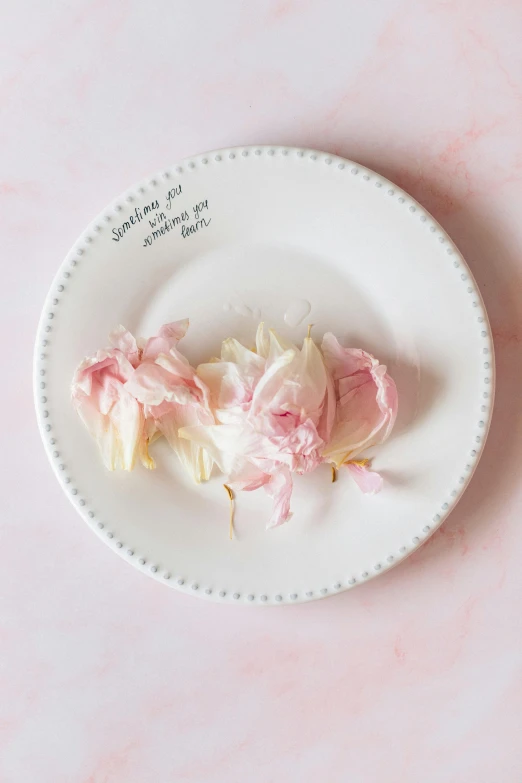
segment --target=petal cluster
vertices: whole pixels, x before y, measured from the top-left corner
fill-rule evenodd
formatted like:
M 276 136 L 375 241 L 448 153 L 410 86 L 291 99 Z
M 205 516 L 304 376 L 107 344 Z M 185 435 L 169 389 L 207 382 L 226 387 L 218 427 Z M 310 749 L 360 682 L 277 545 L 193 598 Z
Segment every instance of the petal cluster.
M 368 448 L 384 442 L 391 432 L 397 411 L 397 390 L 385 367 L 363 350 L 343 348 L 331 333 L 325 335 L 320 349 L 308 334 L 300 348 L 259 324 L 254 348 L 248 348 L 232 337 L 223 342 L 220 356 L 193 368 L 177 346 L 187 331 L 188 319 L 164 325 L 156 335 L 141 342 L 120 325 L 110 336 L 110 347 L 83 361 L 76 370 L 72 386 L 72 398 L 78 414 L 98 445 L 106 468 L 132 470 L 138 456 L 146 467 L 155 467 L 147 447 L 157 437 L 164 436 L 196 483 L 209 479 L 214 465 L 226 476 L 227 486 L 236 491 L 250 491 L 263 487 L 274 503 L 268 527 L 277 527 L 291 517 L 292 474 L 307 474 L 326 461 L 338 468 L 345 464 L 363 492 L 378 492 L 383 481 L 368 468 L 369 460 L 358 458 Z

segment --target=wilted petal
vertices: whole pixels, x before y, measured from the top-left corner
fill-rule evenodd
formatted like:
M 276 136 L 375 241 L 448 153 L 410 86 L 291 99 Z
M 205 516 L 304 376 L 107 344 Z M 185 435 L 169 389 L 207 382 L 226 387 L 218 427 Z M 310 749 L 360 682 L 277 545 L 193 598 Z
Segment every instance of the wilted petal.
M 320 449 L 325 444 L 319 436 L 312 420 L 308 419 L 292 429 L 280 438 L 270 440 L 275 449 L 271 452 L 271 459 L 285 463 L 294 472 L 301 474 L 310 472 L 314 469 L 323 461 Z
M 199 406 L 189 405 L 180 405 L 176 403 L 164 403 L 154 414 L 156 425 L 165 437 L 179 458 L 183 466 L 192 477 L 196 483 L 208 480 L 211 474 L 213 462 L 209 453 L 197 444 L 181 437 L 179 432 L 182 428 L 197 424 L 201 421 L 203 413 Z
M 157 428 L 153 417 L 145 418 L 145 420 L 138 449 L 140 460 L 144 467 L 148 469 L 154 469 L 156 465 L 155 461 L 149 452 L 149 445 L 162 435 Z
M 157 336 L 149 338 L 144 345 L 142 359 L 152 361 L 156 359 L 161 354 L 167 354 L 171 349 L 176 347 L 178 343 L 186 334 L 189 324 L 189 319 L 184 319 L 161 326 Z
M 269 366 L 287 352 L 292 351 L 295 355 L 298 351 L 297 347 L 292 342 L 285 339 L 274 330 L 270 328 L 269 333 L 269 347 L 267 359 L 267 366 Z
M 75 372 L 72 383 L 72 390 L 80 390 L 89 395 L 92 389 L 93 379 L 109 376 L 117 379 L 121 382 L 125 382 L 132 374 L 134 369 L 132 365 L 126 357 L 119 350 L 111 349 L 98 351 L 95 356 L 85 358 L 78 366 Z
M 352 477 L 359 488 L 364 494 L 375 494 L 381 491 L 383 483 L 383 479 L 379 473 L 370 470 L 365 466 L 358 464 L 348 462 L 346 466 Z
M 197 374 L 209 390 L 211 407 L 217 410 L 246 405 L 251 401 L 254 389 L 265 369 L 265 360 L 235 340 L 225 340 L 222 347 L 222 360 L 199 365 L 197 369 Z
M 182 464 L 197 483 L 209 479 L 213 463 L 208 453 L 198 446 L 179 437 L 179 429 L 186 426 L 211 424 L 215 421 L 208 407 L 209 391 L 186 358 L 172 345 L 167 353 L 161 353 L 152 361 L 143 361 L 125 387 L 144 405 L 147 416 L 153 420 L 158 431 L 162 433 L 178 456 Z M 173 328 L 170 333 L 166 331 L 160 339 L 177 340 L 180 332 Z
M 130 393 L 142 404 L 150 406 L 156 406 L 166 401 L 187 404 L 197 400 L 195 396 L 195 391 L 189 386 L 179 376 L 169 372 L 163 367 L 155 363 L 142 363 L 135 371 L 125 385 L 126 390 Z
M 221 360 L 227 362 L 233 362 L 239 365 L 247 373 L 254 376 L 258 376 L 263 372 L 265 365 L 265 360 L 261 356 L 242 345 L 239 341 L 233 338 L 223 340 L 221 352 Z
M 138 365 L 140 358 L 140 351 L 135 337 L 123 326 L 119 324 L 109 335 L 109 341 L 113 347 L 121 351 L 131 364 L 135 367 Z
M 133 469 L 142 437 L 144 422 L 144 416 L 140 405 L 120 384 L 119 393 L 105 413 L 100 410 L 99 395 L 89 396 L 80 391 L 73 389 L 72 397 L 75 408 L 86 428 L 97 443 L 105 466 L 110 470 L 120 469 L 129 470 Z
M 325 363 L 335 381 L 355 373 L 368 368 L 371 364 L 373 357 L 360 349 L 348 349 L 341 346 L 337 339 L 332 333 L 328 332 L 324 336 L 322 341 L 321 350 L 324 357 Z
M 249 418 L 251 419 L 260 413 L 271 408 L 276 395 L 280 390 L 283 383 L 291 377 L 291 365 L 295 358 L 295 353 L 292 349 L 281 354 L 278 359 L 274 361 L 264 374 L 257 385 L 253 396 L 251 408 L 249 412 Z
M 142 408 L 132 395 L 125 390 L 124 384 L 134 371 L 132 365 L 125 355 L 118 349 L 110 349 L 103 351 L 98 351 L 96 356 L 87 358 L 77 367 L 71 387 L 71 392 L 73 404 L 86 428 L 97 443 L 105 466 L 111 470 L 119 468 L 129 470 L 133 469 L 142 436 L 144 417 Z
M 269 358 L 268 357 L 270 346 L 270 342 L 269 335 L 267 335 L 265 327 L 263 322 L 260 322 L 257 329 L 256 336 L 256 351 L 258 355 L 265 359 Z
M 326 391 L 322 409 L 317 428 L 318 434 L 326 444 L 330 439 L 332 430 L 335 420 L 337 403 L 334 384 L 330 373 L 326 369 Z
M 271 331 L 271 355 L 277 356 L 268 367 L 263 377 L 256 388 L 249 417 L 251 421 L 262 415 L 291 413 L 296 417 L 294 427 L 309 417 L 315 424 L 319 423 L 324 406 L 328 383 L 328 377 L 321 353 L 311 338 L 305 338 L 301 352 L 294 347 L 280 352 L 286 344 Z M 256 421 L 256 426 L 263 430 L 263 424 L 261 420 Z M 272 347 L 278 345 L 277 352 L 272 352 Z
M 289 520 L 292 515 L 290 509 L 290 503 L 293 486 L 292 477 L 287 467 L 282 467 L 271 476 L 269 483 L 264 485 L 266 493 L 273 499 L 273 508 L 271 516 L 266 528 L 273 528 L 278 526 Z
M 228 474 L 227 483 L 234 491 L 252 491 L 257 489 L 266 484 L 271 480 L 271 476 L 263 471 L 255 465 L 245 460 L 241 463 L 243 464 L 238 463 L 232 471 Z
M 326 334 L 323 343 L 323 350 L 326 364 L 336 382 L 337 411 L 329 442 L 323 451 L 323 456 L 338 466 L 348 459 L 356 456 L 369 447 L 383 443 L 389 435 L 395 421 L 398 401 L 395 383 L 386 372 L 386 367 L 382 365 L 372 356 L 364 351 L 344 349 L 332 334 Z
M 297 366 L 294 380 L 296 384 L 295 404 L 306 411 L 306 415 L 317 424 L 322 411 L 326 396 L 328 376 L 322 355 L 312 338 L 305 338 Z
M 188 440 L 206 449 L 223 473 L 228 476 L 235 474 L 250 457 L 263 457 L 270 458 L 272 452 L 265 454 L 265 445 L 263 437 L 256 433 L 252 428 L 234 424 L 221 425 L 211 424 L 207 426 L 184 426 L 179 433 L 180 437 Z

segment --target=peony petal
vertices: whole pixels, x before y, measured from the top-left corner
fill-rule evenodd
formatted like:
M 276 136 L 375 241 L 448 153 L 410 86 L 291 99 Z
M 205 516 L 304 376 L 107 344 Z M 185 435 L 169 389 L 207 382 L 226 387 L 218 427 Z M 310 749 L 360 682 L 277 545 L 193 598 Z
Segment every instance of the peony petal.
M 267 360 L 268 356 L 270 347 L 270 340 L 268 336 L 263 322 L 260 322 L 257 329 L 256 336 L 256 351 L 258 355 Z
M 268 483 L 271 479 L 270 474 L 264 472 L 257 466 L 245 460 L 242 465 L 238 463 L 233 471 L 228 475 L 227 484 L 235 491 L 253 491 Z
M 273 499 L 274 503 L 272 513 L 269 521 L 267 525 L 267 529 L 277 527 L 290 519 L 292 515 L 290 509 L 290 503 L 293 486 L 291 475 L 289 469 L 284 467 L 272 474 L 269 482 L 264 485 L 266 493 Z
M 104 465 L 111 470 L 117 469 L 132 470 L 141 443 L 144 423 L 144 415 L 141 407 L 134 397 L 125 390 L 124 384 L 134 371 L 132 364 L 120 349 L 115 348 L 96 352 L 96 356 L 87 358 L 77 367 L 71 387 L 71 391 L 73 404 L 83 423 L 99 447 Z M 133 348 L 131 340 L 128 347 Z
M 256 388 L 249 417 L 252 422 L 255 417 L 269 413 L 281 414 L 290 413 L 296 417 L 294 427 L 309 417 L 314 423 L 318 423 L 322 413 L 328 384 L 328 378 L 321 353 L 311 338 L 305 338 L 302 351 L 295 349 L 289 349 L 275 358 Z M 255 424 L 259 429 L 263 430 L 263 422 L 259 421 Z M 274 332 L 270 338 L 274 340 Z
M 198 365 L 197 374 L 209 390 L 211 407 L 217 409 L 224 409 L 250 403 L 254 389 L 263 373 L 265 365 L 264 360 L 238 343 L 237 346 L 229 346 L 223 350 L 227 360 Z M 233 359 L 234 354 L 239 361 Z
M 274 360 L 263 375 L 255 389 L 249 414 L 249 418 L 251 419 L 260 413 L 271 407 L 275 397 L 285 380 L 290 377 L 292 372 L 291 367 L 296 355 L 294 350 L 289 350 L 281 354 L 278 359 Z
M 371 364 L 373 357 L 369 354 L 359 349 L 347 349 L 341 346 L 337 339 L 330 331 L 324 335 L 321 348 L 327 368 L 335 381 L 365 369 L 368 369 Z
M 387 422 L 377 403 L 375 384 L 370 380 L 344 398 L 344 403 L 338 406 L 336 422 L 333 429 L 331 439 L 323 452 L 326 457 L 330 457 L 339 465 L 348 457 L 353 457 L 357 455 L 363 450 L 376 443 L 379 438 L 379 434 Z
M 267 366 L 269 366 L 275 361 L 279 359 L 285 352 L 292 351 L 295 355 L 298 351 L 297 347 L 291 342 L 286 340 L 274 330 L 270 328 L 269 333 L 269 347 L 267 359 Z
M 122 352 L 131 364 L 135 367 L 138 365 L 140 358 L 140 354 L 137 342 L 131 332 L 121 325 L 118 325 L 109 335 L 109 341 L 113 347 Z
M 218 361 L 213 363 L 200 364 L 196 370 L 198 376 L 208 388 L 209 392 L 209 403 L 212 409 L 228 408 L 239 404 L 249 396 L 237 365 L 231 362 Z
M 327 387 L 328 375 L 321 352 L 311 338 L 305 338 L 300 356 L 300 360 L 297 364 L 296 375 L 294 379 L 297 385 L 294 393 L 295 403 L 301 408 L 306 409 L 306 415 L 317 424 L 323 408 Z
M 132 376 L 125 385 L 126 390 L 130 393 L 142 404 L 150 406 L 156 406 L 166 401 L 187 404 L 197 401 L 197 392 L 185 384 L 183 379 L 155 363 L 142 363 L 134 372 Z
M 155 461 L 149 453 L 149 445 L 162 435 L 157 428 L 153 418 L 151 417 L 145 419 L 143 430 L 138 449 L 140 460 L 143 466 L 148 469 L 155 469 L 156 465 Z
M 329 371 L 325 367 L 326 373 L 326 391 L 322 409 L 317 428 L 318 434 L 326 444 L 330 439 L 336 415 L 336 397 L 334 383 Z
M 135 399 L 120 386 L 119 395 L 106 413 L 101 411 L 97 399 L 86 395 L 81 392 L 73 392 L 73 404 L 87 430 L 96 441 L 100 451 L 104 465 L 110 470 L 120 469 L 129 470 L 133 469 L 143 433 L 144 419 L 141 407 Z
M 173 348 L 167 353 L 160 353 L 153 362 L 157 365 L 163 367 L 171 374 L 187 380 L 192 380 L 194 376 L 195 372 L 186 358 L 177 349 Z
M 114 405 L 110 412 L 110 420 L 116 432 L 118 444 L 117 449 L 120 463 L 116 460 L 116 466 L 126 470 L 132 470 L 134 465 L 142 435 L 144 423 L 143 412 L 138 402 L 129 394 L 122 389 L 119 399 Z
M 326 364 L 336 382 L 337 411 L 329 442 L 323 451 L 323 456 L 339 466 L 348 458 L 353 458 L 371 446 L 383 443 L 391 432 L 396 417 L 398 400 L 396 386 L 388 374 L 384 365 L 380 365 L 374 357 L 364 351 L 344 349 L 332 334 L 326 334 L 323 340 L 323 349 Z
M 361 491 L 365 494 L 375 494 L 381 491 L 383 483 L 383 479 L 379 473 L 369 470 L 367 467 L 352 463 L 347 463 L 346 466 L 355 482 Z
M 270 458 L 272 452 L 265 454 L 265 446 L 263 437 L 257 433 L 251 428 L 233 424 L 219 425 L 211 424 L 206 426 L 191 426 L 187 425 L 180 429 L 179 436 L 205 448 L 225 475 L 230 475 L 238 470 L 238 465 L 242 466 L 244 461 L 251 457 L 263 457 Z
M 271 439 L 271 443 L 274 447 L 270 457 L 276 461 L 283 462 L 294 472 L 301 474 L 309 472 L 316 468 L 323 460 L 319 450 L 325 444 L 319 436 L 312 420 L 308 419 L 288 432 L 284 437 Z
M 112 349 L 98 351 L 95 356 L 84 359 L 77 368 L 74 375 L 72 383 L 72 390 L 78 389 L 87 394 L 91 394 L 93 379 L 98 375 L 104 375 L 108 373 L 122 382 L 126 381 L 132 374 L 134 369 L 132 365 L 120 350 Z
M 211 474 L 213 462 L 210 454 L 198 445 L 180 436 L 180 430 L 184 427 L 189 427 L 199 422 L 201 418 L 202 412 L 199 406 L 187 405 L 179 405 L 175 402 L 163 405 L 163 412 L 155 417 L 156 425 L 166 438 L 169 444 L 177 454 L 183 466 L 192 477 L 197 484 L 209 479 Z
M 154 361 L 160 354 L 168 354 L 170 350 L 176 347 L 178 343 L 185 335 L 189 326 L 189 319 L 184 319 L 173 322 L 163 325 L 160 329 L 157 336 L 152 337 L 147 340 L 143 349 L 142 360 Z

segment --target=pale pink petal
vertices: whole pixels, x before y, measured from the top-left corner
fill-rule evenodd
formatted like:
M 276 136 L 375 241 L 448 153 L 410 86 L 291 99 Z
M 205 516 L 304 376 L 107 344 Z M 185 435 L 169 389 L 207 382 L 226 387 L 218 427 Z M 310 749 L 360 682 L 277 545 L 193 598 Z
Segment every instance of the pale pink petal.
M 140 354 L 137 342 L 134 336 L 126 328 L 119 324 L 109 335 L 109 341 L 113 347 L 121 351 L 132 365 L 135 367 L 138 365 L 140 358 Z
M 165 368 L 153 363 L 143 363 L 137 368 L 125 385 L 126 390 L 144 405 L 153 406 L 159 405 L 163 402 L 174 402 L 182 404 L 187 404 L 198 401 L 197 392 L 185 383 L 183 378 L 168 372 Z
M 129 470 L 133 469 L 143 433 L 144 417 L 140 404 L 120 386 L 119 393 L 103 413 L 100 409 L 100 396 L 89 396 L 78 390 L 73 390 L 72 400 L 75 408 L 86 428 L 96 441 L 100 451 L 104 465 L 110 470 L 120 469 Z
M 364 494 L 375 494 L 381 491 L 383 483 L 383 479 L 379 473 L 369 470 L 367 467 L 347 462 L 346 467 L 359 488 Z
M 249 418 L 252 422 L 255 417 L 269 413 L 290 413 L 296 417 L 295 426 L 309 418 L 313 420 L 314 424 L 318 424 L 323 410 L 328 384 L 328 377 L 321 353 L 311 338 L 306 338 L 301 351 L 289 349 L 276 357 L 257 386 L 254 394 Z M 256 421 L 256 427 L 263 429 L 263 421 Z M 271 332 L 271 341 L 275 341 L 275 333 Z
M 196 483 L 208 480 L 212 470 L 213 461 L 210 455 L 203 447 L 179 436 L 182 428 L 199 424 L 204 417 L 204 413 L 199 405 L 180 405 L 176 403 L 164 403 L 155 413 L 154 417 L 157 428 L 161 431 L 179 458 L 182 465 L 193 478 Z
M 345 460 L 356 456 L 369 447 L 383 443 L 389 435 L 396 418 L 398 401 L 396 386 L 386 371 L 386 367 L 369 354 L 360 350 L 344 349 L 332 334 L 326 334 L 323 341 L 323 349 L 326 364 L 336 383 L 337 411 L 329 442 L 323 451 L 324 457 L 339 466 Z
M 335 380 L 351 375 L 362 370 L 367 369 L 371 366 L 372 356 L 360 349 L 348 349 L 341 346 L 337 339 L 332 333 L 328 332 L 324 336 L 322 341 L 321 350 L 324 357 L 325 363 L 333 378 Z
M 323 441 L 319 436 L 312 420 L 309 419 L 297 427 L 283 439 L 277 446 L 281 456 L 273 459 L 283 458 L 287 453 L 291 458 L 289 466 L 294 472 L 303 473 L 309 472 L 319 465 L 323 459 L 319 451 L 323 445 Z
M 274 330 L 270 328 L 269 333 L 269 346 L 267 360 L 267 367 L 269 367 L 272 363 L 280 358 L 284 354 L 291 350 L 295 355 L 298 351 L 298 349 L 292 342 L 285 339 Z
M 221 357 L 222 361 L 235 363 L 241 366 L 243 372 L 254 377 L 259 377 L 265 369 L 265 360 L 255 352 L 250 350 L 244 346 L 237 340 L 233 338 L 229 338 L 222 342 Z
M 264 437 L 247 426 L 229 424 L 225 425 L 211 424 L 207 426 L 185 426 L 179 431 L 179 436 L 192 442 L 206 449 L 225 475 L 231 475 L 240 470 L 243 463 L 251 457 L 264 457 L 268 459 L 272 456 L 273 450 L 270 443 Z
M 111 423 L 117 434 L 116 461 L 116 467 L 126 470 L 133 470 L 143 430 L 144 418 L 142 409 L 138 402 L 129 394 L 122 390 L 118 401 L 116 401 L 109 415 Z
M 168 353 L 159 354 L 154 361 L 155 364 L 162 367 L 168 372 L 173 375 L 190 382 L 194 382 L 195 371 L 191 366 L 186 357 L 175 348 L 171 348 Z
M 388 421 L 377 403 L 375 385 L 370 377 L 365 383 L 343 398 L 343 402 L 338 404 L 337 415 L 331 438 L 324 450 L 324 455 L 342 461 L 348 456 L 353 457 L 378 441 L 379 434 Z
M 255 386 L 261 377 L 264 369 L 264 360 L 260 366 L 250 360 L 246 363 L 241 364 L 228 360 L 208 363 L 199 365 L 197 369 L 197 374 L 209 390 L 211 407 L 217 409 L 225 409 L 250 403 Z M 259 357 L 252 353 L 258 362 Z
M 257 354 L 266 360 L 268 358 L 270 347 L 270 340 L 269 335 L 267 335 L 265 327 L 263 322 L 260 322 L 257 329 L 256 336 L 256 350 Z
M 295 351 L 289 350 L 279 356 L 270 366 L 264 374 L 255 389 L 249 414 L 251 419 L 260 413 L 271 407 L 275 396 L 279 391 L 282 385 L 286 379 L 291 377 L 291 366 L 295 358 Z
M 326 444 L 330 440 L 332 429 L 335 421 L 337 404 L 334 384 L 330 373 L 326 369 L 326 391 L 320 418 L 317 426 L 317 430 L 319 435 Z
M 294 404 L 305 412 L 302 416 L 312 419 L 314 424 L 318 424 L 324 405 L 328 382 L 328 375 L 321 352 L 311 338 L 305 338 L 301 352 L 296 361 L 295 374 L 293 378 L 296 387 L 285 390 L 290 391 Z
M 290 509 L 290 504 L 293 485 L 291 475 L 288 468 L 283 467 L 272 475 L 269 482 L 264 485 L 266 493 L 272 498 L 274 502 L 271 516 L 267 525 L 267 529 L 273 528 L 278 526 L 289 520 L 292 515 Z
M 103 375 L 108 373 L 122 382 L 124 382 L 132 375 L 134 368 L 125 355 L 118 350 L 115 349 L 99 350 L 95 356 L 84 359 L 77 368 L 74 375 L 72 383 L 72 388 L 81 390 L 86 394 L 90 394 L 93 380 L 98 375 Z
M 235 491 L 253 491 L 268 483 L 271 479 L 270 474 L 264 472 L 255 465 L 245 460 L 242 464 L 238 463 L 228 475 L 227 480 L 227 484 Z
M 97 352 L 96 356 L 87 358 L 77 367 L 71 387 L 72 402 L 86 428 L 97 443 L 105 466 L 111 470 L 119 468 L 126 470 L 132 470 L 141 443 L 144 423 L 144 416 L 142 408 L 132 395 L 125 390 L 124 383 L 134 372 L 134 368 L 126 356 L 117 348 Z
M 161 354 L 167 354 L 171 349 L 176 347 L 178 343 L 186 334 L 189 324 L 189 319 L 183 319 L 181 320 L 166 324 L 161 327 L 157 335 L 148 339 L 143 349 L 142 359 L 152 361 L 156 359 Z
M 148 469 L 154 469 L 156 465 L 155 461 L 149 453 L 149 445 L 162 435 L 157 428 L 154 420 L 151 416 L 145 419 L 145 420 L 138 450 L 139 455 L 142 465 Z

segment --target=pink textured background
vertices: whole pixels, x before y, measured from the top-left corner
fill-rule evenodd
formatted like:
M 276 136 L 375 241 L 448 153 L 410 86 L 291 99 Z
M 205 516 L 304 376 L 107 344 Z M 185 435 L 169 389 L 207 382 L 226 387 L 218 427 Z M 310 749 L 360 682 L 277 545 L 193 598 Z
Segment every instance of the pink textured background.
M 522 780 L 522 485 L 521 481 L 522 275 L 522 4 L 508 0 L 389 0 L 363 3 L 352 0 L 192 1 L 21 0 L 3 4 L 0 34 L 0 219 L 2 286 L 3 401 L 0 546 L 0 781 L 52 783 L 281 783 L 331 781 L 409 783 L 502 783 Z M 185 155 L 226 145 L 252 143 L 314 146 L 357 159 L 403 185 L 440 220 L 464 252 L 482 289 L 494 328 L 498 366 L 498 397 L 489 444 L 469 491 L 443 528 L 405 564 L 355 591 L 311 605 L 259 611 L 207 604 L 166 589 L 125 565 L 93 537 L 61 493 L 44 456 L 32 411 L 31 352 L 39 311 L 50 280 L 66 251 L 91 217 L 126 186 Z

